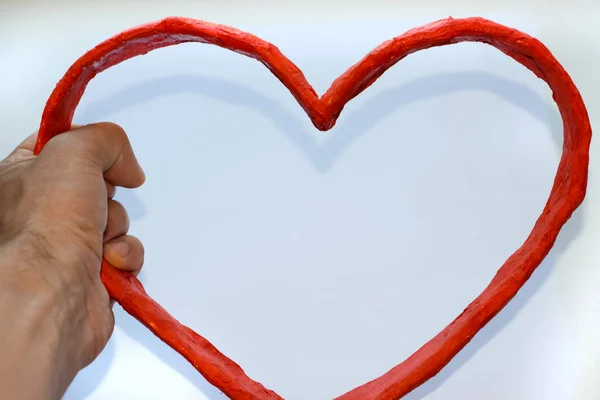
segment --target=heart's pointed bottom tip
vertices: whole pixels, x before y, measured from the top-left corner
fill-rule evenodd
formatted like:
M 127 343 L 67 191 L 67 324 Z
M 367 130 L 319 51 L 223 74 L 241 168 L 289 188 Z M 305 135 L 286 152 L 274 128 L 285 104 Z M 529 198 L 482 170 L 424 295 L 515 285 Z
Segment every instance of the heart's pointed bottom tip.
M 328 131 L 334 127 L 336 123 L 336 122 L 335 118 L 334 120 L 312 120 L 313 124 L 318 131 L 324 131 L 322 132 Z

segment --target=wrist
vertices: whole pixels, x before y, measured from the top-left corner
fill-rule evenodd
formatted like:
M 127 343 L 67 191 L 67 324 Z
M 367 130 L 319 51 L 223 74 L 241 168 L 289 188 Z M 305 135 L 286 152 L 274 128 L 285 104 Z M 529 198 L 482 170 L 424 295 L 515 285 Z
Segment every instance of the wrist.
M 74 373 L 69 377 L 66 370 L 60 365 L 65 365 L 64 358 L 60 353 L 60 341 L 54 334 L 49 334 L 47 328 L 37 323 L 27 323 L 17 327 L 8 327 L 0 336 L 1 341 L 0 350 L 2 357 L 0 361 L 0 389 L 6 398 L 24 400 L 34 399 L 53 400 L 60 399 L 70 382 L 74 377 Z M 5 310 L 1 310 L 3 320 L 6 314 Z
M 49 267 L 23 255 L 23 246 L 18 254 L 10 250 L 11 245 L 0 250 L 0 317 L 4 323 L 0 335 L 0 390 L 5 398 L 24 399 L 60 399 L 68 386 L 79 370 L 76 350 L 72 346 L 79 341 L 71 335 L 73 320 L 66 310 L 64 296 L 47 282 L 43 270 Z

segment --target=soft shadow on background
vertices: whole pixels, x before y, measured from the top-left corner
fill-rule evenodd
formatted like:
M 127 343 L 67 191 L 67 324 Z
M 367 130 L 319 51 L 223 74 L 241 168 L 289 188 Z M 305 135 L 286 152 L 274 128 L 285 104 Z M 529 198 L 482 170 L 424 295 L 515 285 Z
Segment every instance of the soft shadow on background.
M 462 351 L 458 353 L 444 369 L 434 377 L 404 397 L 403 400 L 421 400 L 441 386 L 475 354 L 495 337 L 498 333 L 502 331 L 525 306 L 550 275 L 553 268 L 560 256 L 570 245 L 579 234 L 582 228 L 583 214 L 581 207 L 575 212 L 570 220 L 564 226 L 551 252 L 535 271 L 527 282 L 507 306 L 480 331 Z
M 251 108 L 261 113 L 275 125 L 281 133 L 297 146 L 319 171 L 326 172 L 349 145 L 376 125 L 383 118 L 408 104 L 457 92 L 475 90 L 491 93 L 521 108 L 547 126 L 549 115 L 552 120 L 551 132 L 559 150 L 562 146 L 562 131 L 559 114 L 554 104 L 550 104 L 537 93 L 526 86 L 483 71 L 473 70 L 432 75 L 417 79 L 399 87 L 381 92 L 365 103 L 361 109 L 349 114 L 342 112 L 334 135 L 324 144 L 319 144 L 314 137 L 316 130 L 305 130 L 302 123 L 276 101 L 248 87 L 224 79 L 182 74 L 156 79 L 133 85 L 99 101 L 91 102 L 81 111 L 79 120 L 88 122 L 99 121 L 120 110 L 165 96 L 180 93 L 190 93 L 221 101 L 226 104 Z
M 496 95 L 526 111 L 549 128 L 558 151 L 562 148 L 562 125 L 556 106 L 526 86 L 482 71 L 465 71 L 432 75 L 380 93 L 367 102 L 361 109 L 348 114 L 342 112 L 336 133 L 323 145 L 318 144 L 314 138 L 315 131 L 305 130 L 301 121 L 283 108 L 275 101 L 247 87 L 229 81 L 196 75 L 178 75 L 152 80 L 126 88 L 104 99 L 90 103 L 81 111 L 79 120 L 87 122 L 100 121 L 113 113 L 133 105 L 142 104 L 154 98 L 180 93 L 191 93 L 219 100 L 227 104 L 248 107 L 263 114 L 309 159 L 318 171 L 325 173 L 331 168 L 349 145 L 372 128 L 385 116 L 400 109 L 410 103 L 464 90 L 480 90 Z M 564 227 L 552 251 L 513 300 L 435 377 L 404 398 L 411 400 L 421 399 L 436 390 L 506 326 L 528 302 L 549 276 L 556 261 L 580 231 L 583 217 L 581 208 Z M 131 317 L 125 316 L 117 319 L 117 325 L 133 338 L 151 351 L 164 362 L 198 387 L 211 400 L 222 399 L 223 395 L 209 384 L 181 357 L 169 348 Z M 78 399 L 84 397 L 95 390 L 106 374 L 114 354 L 112 343 L 95 363 L 81 373 L 81 379 L 76 382 Z M 133 191 L 126 191 L 120 199 L 131 214 L 133 219 L 141 218 L 145 212 L 142 203 Z M 386 371 L 377 371 L 373 378 Z

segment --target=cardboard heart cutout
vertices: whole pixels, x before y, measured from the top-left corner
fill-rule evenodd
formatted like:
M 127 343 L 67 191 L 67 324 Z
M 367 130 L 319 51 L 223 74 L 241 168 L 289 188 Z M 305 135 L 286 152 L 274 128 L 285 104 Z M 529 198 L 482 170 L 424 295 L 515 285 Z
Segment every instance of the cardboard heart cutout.
M 486 43 L 493 46 L 522 64 L 550 86 L 563 119 L 564 135 L 563 152 L 548 201 L 525 242 L 504 263 L 488 286 L 455 320 L 407 359 L 380 377 L 337 398 L 345 400 L 399 399 L 438 373 L 515 295 L 550 251 L 561 228 L 584 199 L 587 183 L 591 128 L 586 108 L 578 90 L 566 71 L 540 41 L 519 31 L 482 18 L 444 19 L 409 31 L 380 45 L 335 80 L 323 96 L 319 97 L 298 68 L 273 45 L 251 34 L 229 27 L 186 18 L 171 17 L 125 31 L 105 41 L 86 53 L 72 65 L 53 91 L 44 109 L 34 154 L 38 155 L 51 138 L 70 129 L 74 112 L 89 81 L 98 73 L 129 58 L 163 47 L 188 42 L 210 43 L 256 59 L 265 65 L 290 91 L 318 129 L 327 131 L 334 125 L 345 104 L 368 87 L 389 68 L 407 55 L 423 49 L 466 41 Z M 101 278 L 108 292 L 124 309 L 185 358 L 211 383 L 232 399 L 282 399 L 277 394 L 248 377 L 238 365 L 220 352 L 207 340 L 176 320 L 147 294 L 138 279 L 113 267 L 104 260 L 101 269 Z

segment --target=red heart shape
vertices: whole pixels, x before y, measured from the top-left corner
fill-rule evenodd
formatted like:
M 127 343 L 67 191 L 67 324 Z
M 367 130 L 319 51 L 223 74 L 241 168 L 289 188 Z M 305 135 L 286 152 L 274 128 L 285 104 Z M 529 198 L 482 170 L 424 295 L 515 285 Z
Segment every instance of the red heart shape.
M 378 378 L 339 397 L 344 400 L 399 399 L 438 373 L 515 295 L 550 251 L 561 228 L 584 199 L 587 183 L 591 127 L 585 106 L 578 90 L 566 71 L 541 42 L 521 32 L 481 18 L 445 19 L 414 29 L 380 45 L 338 78 L 320 99 L 300 70 L 273 45 L 251 34 L 229 27 L 186 18 L 172 17 L 125 31 L 93 48 L 73 64 L 55 88 L 45 107 L 34 153 L 38 154 L 53 136 L 69 130 L 74 112 L 89 81 L 98 73 L 125 60 L 158 48 L 186 42 L 211 43 L 256 59 L 264 64 L 290 91 L 318 129 L 327 131 L 334 125 L 345 104 L 369 86 L 390 67 L 411 53 L 432 47 L 467 41 L 481 42 L 494 46 L 529 69 L 550 86 L 563 119 L 564 131 L 563 153 L 549 198 L 529 237 L 507 260 L 485 290 L 449 325 L 406 360 Z M 282 399 L 278 395 L 249 378 L 238 365 L 221 353 L 204 338 L 178 322 L 146 294 L 141 283 L 130 274 L 120 271 L 103 261 L 101 278 L 111 297 L 156 335 L 186 358 L 206 379 L 232 399 Z

